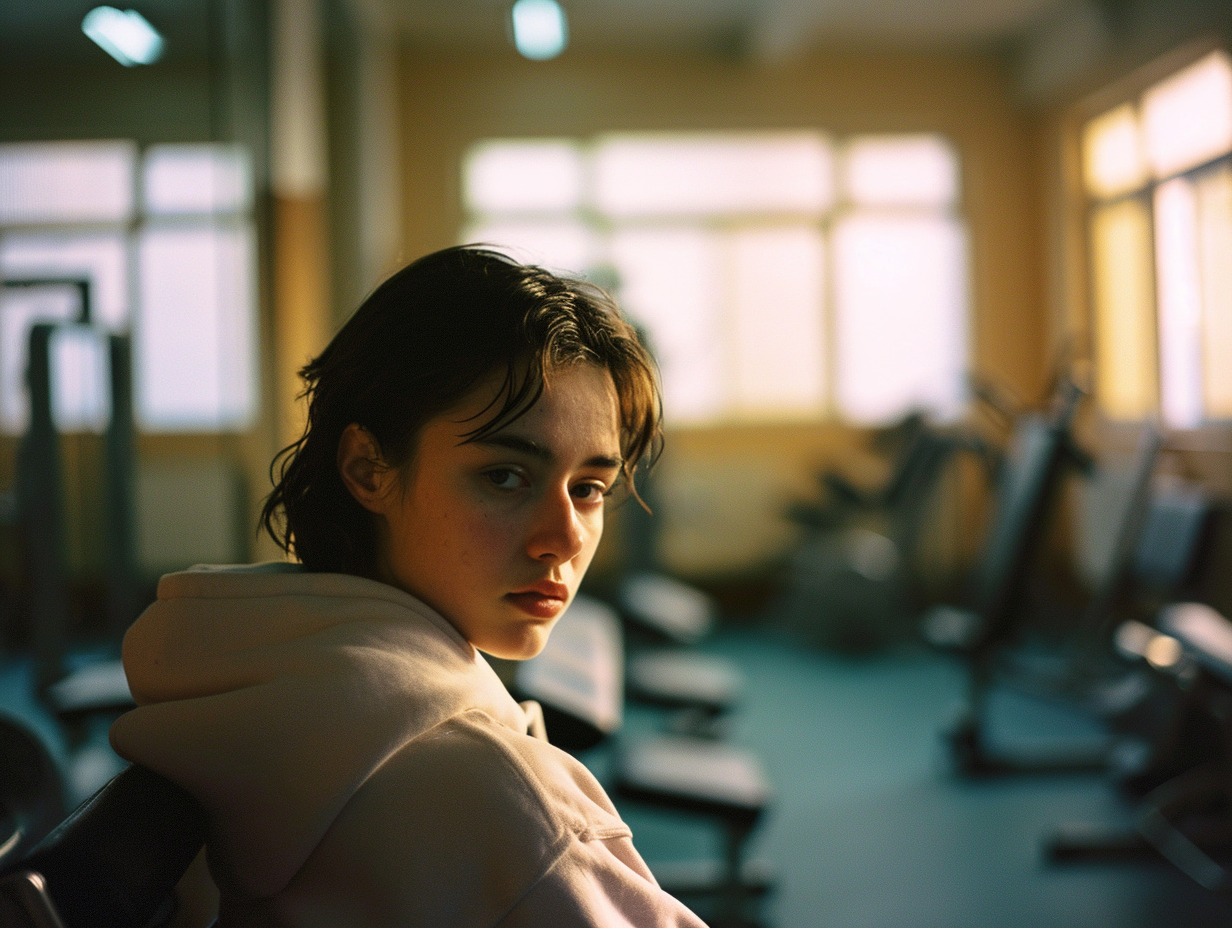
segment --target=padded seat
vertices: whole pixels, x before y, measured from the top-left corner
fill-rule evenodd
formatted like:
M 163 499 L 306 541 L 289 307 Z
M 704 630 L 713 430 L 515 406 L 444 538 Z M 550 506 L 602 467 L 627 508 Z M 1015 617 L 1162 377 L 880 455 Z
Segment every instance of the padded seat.
M 629 699 L 674 710 L 678 713 L 668 724 L 669 729 L 678 733 L 713 738 L 724 735 L 723 716 L 737 706 L 744 688 L 743 677 L 735 664 L 722 658 L 692 652 L 681 647 L 696 643 L 712 631 L 715 621 L 715 606 L 710 597 L 693 587 L 665 575 L 651 572 L 638 572 L 628 576 L 620 586 L 618 600 L 621 613 L 637 625 L 678 646 L 641 652 L 629 660 L 626 672 Z
M 732 710 L 738 703 L 744 690 L 744 679 L 735 663 L 722 657 L 666 650 L 642 653 L 630 659 L 626 671 L 626 681 L 630 697 L 641 701 L 674 709 L 695 707 L 716 715 Z
M 46 691 L 45 698 L 55 713 L 63 719 L 69 720 L 97 713 L 123 712 L 135 707 L 122 662 L 118 660 L 101 660 L 87 664 L 50 685 Z
M 712 631 L 715 623 L 713 602 L 700 590 L 660 573 L 650 572 L 637 572 L 629 575 L 621 584 L 619 592 L 619 605 L 625 615 L 644 628 L 671 642 L 686 645 L 696 644 Z
M 750 868 L 744 856 L 748 839 L 771 799 L 771 788 L 758 756 L 730 744 L 680 736 L 660 736 L 634 743 L 620 752 L 616 763 L 614 792 L 620 797 L 675 811 L 693 812 L 719 821 L 724 833 L 724 858 L 722 866 L 711 871 L 711 884 L 699 884 L 695 873 L 687 874 L 681 886 L 671 883 L 668 872 L 663 874 L 662 885 L 669 892 L 682 895 L 692 893 L 718 894 L 722 898 L 724 924 L 748 924 L 745 911 L 747 898 L 767 892 L 771 884 L 762 868 Z
M 660 736 L 635 743 L 621 752 L 618 764 L 617 791 L 630 798 L 697 812 L 720 819 L 733 827 L 752 828 L 769 802 L 771 792 L 761 762 L 754 754 L 729 744 L 675 736 Z
M 618 730 L 623 723 L 623 644 L 618 616 L 610 607 L 589 597 L 578 595 L 560 618 L 543 651 L 536 657 L 516 664 L 511 687 L 517 698 L 537 701 L 543 709 L 545 726 L 550 740 L 554 745 L 570 751 L 585 750 L 596 745 Z

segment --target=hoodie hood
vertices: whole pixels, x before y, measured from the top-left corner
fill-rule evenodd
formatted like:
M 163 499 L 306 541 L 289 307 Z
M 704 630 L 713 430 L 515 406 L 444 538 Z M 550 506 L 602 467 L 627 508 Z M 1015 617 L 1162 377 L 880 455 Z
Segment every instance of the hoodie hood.
M 302 866 L 348 800 L 376 768 L 409 741 L 462 711 L 478 709 L 518 732 L 526 732 L 529 720 L 486 662 L 447 620 L 410 594 L 378 582 L 348 575 L 305 573 L 296 565 L 274 563 L 252 567 L 196 568 L 162 578 L 157 598 L 125 635 L 123 664 L 138 708 L 117 720 L 110 733 L 117 753 L 154 770 L 189 790 L 205 807 L 211 820 L 211 864 L 217 877 L 258 898 L 279 892 Z

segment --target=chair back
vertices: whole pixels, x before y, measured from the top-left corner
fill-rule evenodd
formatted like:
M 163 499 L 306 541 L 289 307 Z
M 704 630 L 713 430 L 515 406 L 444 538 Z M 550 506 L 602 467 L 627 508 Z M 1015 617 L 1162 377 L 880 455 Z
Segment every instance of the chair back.
M 131 928 L 149 925 L 167 905 L 175 886 L 205 843 L 207 818 L 198 803 L 186 791 L 150 770 L 132 764 L 76 809 L 23 859 L 7 868 L 0 882 L 0 928 Z

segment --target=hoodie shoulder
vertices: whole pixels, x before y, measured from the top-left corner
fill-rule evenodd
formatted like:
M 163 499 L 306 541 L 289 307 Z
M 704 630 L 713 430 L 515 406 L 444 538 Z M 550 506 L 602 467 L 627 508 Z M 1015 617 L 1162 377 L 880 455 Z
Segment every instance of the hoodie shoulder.
M 513 908 L 577 842 L 629 838 L 629 831 L 592 775 L 579 762 L 544 742 L 511 729 L 479 710 L 470 710 L 449 719 L 405 745 L 371 776 L 334 822 L 328 834 L 287 889 L 287 902 L 354 897 L 354 885 L 365 885 L 363 924 L 492 925 Z

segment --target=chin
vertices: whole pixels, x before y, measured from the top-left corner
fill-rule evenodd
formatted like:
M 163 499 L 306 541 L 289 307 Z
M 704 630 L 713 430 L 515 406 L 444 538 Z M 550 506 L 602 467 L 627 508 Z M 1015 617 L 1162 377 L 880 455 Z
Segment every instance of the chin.
M 498 658 L 517 661 L 528 660 L 537 656 L 542 652 L 547 643 L 553 623 L 549 626 L 537 625 L 524 629 L 523 634 L 510 636 L 475 644 L 476 649 Z

